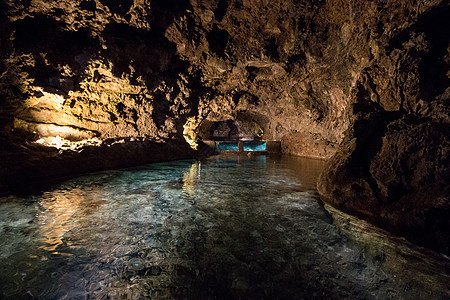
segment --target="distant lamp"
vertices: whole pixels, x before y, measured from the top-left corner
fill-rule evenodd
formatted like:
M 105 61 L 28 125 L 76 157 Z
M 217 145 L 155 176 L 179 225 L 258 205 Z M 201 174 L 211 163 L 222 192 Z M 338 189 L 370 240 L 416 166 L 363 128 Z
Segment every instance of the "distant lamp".
M 260 138 L 263 136 L 264 132 L 262 128 L 261 127 L 256 135 L 259 139 Z

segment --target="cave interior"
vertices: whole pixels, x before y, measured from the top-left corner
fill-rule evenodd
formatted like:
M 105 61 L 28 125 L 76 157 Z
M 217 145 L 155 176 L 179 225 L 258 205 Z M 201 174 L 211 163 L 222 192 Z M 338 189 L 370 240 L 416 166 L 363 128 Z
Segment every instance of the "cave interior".
M 364 221 L 431 252 L 450 256 L 450 86 L 450 4 L 443 0 L 366 1 L 322 0 L 131 0 L 121 1 L 99 0 L 54 1 L 34 0 L 1 0 L 0 5 L 0 191 L 4 196 L 17 194 L 46 182 L 54 182 L 88 173 L 143 165 L 148 163 L 192 158 L 205 159 L 213 153 L 210 142 L 276 141 L 278 154 L 323 160 L 325 165 L 317 181 L 317 190 L 323 204 Z

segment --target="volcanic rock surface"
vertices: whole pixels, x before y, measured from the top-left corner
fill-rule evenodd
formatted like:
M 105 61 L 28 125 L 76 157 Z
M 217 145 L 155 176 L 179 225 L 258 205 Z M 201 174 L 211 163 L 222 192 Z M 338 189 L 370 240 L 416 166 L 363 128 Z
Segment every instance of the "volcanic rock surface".
M 325 201 L 340 209 L 368 220 L 414 242 L 448 254 L 450 225 L 449 177 L 449 120 L 450 5 L 444 0 L 353 1 L 333 0 L 270 1 L 266 0 L 85 0 L 79 1 L 5 0 L 0 3 L 0 96 L 2 112 L 0 122 L 2 163 L 0 171 L 2 188 L 6 191 L 11 182 L 32 179 L 28 161 L 37 161 L 34 168 L 44 168 L 53 159 L 82 156 L 80 150 L 56 150 L 35 145 L 35 141 L 51 144 L 62 140 L 68 143 L 88 141 L 103 148 L 117 141 L 124 141 L 123 147 L 133 152 L 135 143 L 171 143 L 178 145 L 183 136 L 205 139 L 217 137 L 250 137 L 262 134 L 262 139 L 281 140 L 283 153 L 329 159 L 329 163 L 318 184 L 319 192 Z M 54 173 L 36 172 L 37 176 L 53 176 L 70 174 L 62 162 Z M 110 159 L 127 160 L 126 152 Z M 21 168 L 30 176 L 19 176 Z M 37 153 L 51 153 L 43 159 Z M 187 149 L 180 156 L 190 155 Z M 101 163 L 97 169 L 108 167 Z

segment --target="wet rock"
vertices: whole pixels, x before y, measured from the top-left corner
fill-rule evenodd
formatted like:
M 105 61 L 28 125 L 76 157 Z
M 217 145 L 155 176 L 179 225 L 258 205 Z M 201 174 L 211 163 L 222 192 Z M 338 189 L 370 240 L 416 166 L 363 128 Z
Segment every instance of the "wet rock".
M 152 266 L 149 271 L 151 272 L 149 273 L 153 276 L 157 276 L 161 274 L 162 272 L 162 268 L 158 266 Z
M 384 85 L 389 88 L 389 79 L 380 77 L 379 71 L 371 69 L 356 86 L 353 92 L 354 106 L 350 114 L 352 124 L 336 154 L 332 157 L 326 169 L 319 179 L 318 188 L 324 200 L 337 208 L 360 217 L 420 245 L 448 254 L 450 250 L 450 242 L 448 234 L 450 227 L 448 220 L 450 204 L 450 195 L 448 178 L 450 161 L 449 152 L 448 91 L 441 87 L 438 82 L 447 81 L 447 75 L 436 79 L 436 83 L 431 83 L 425 65 L 427 61 L 439 61 L 443 64 L 437 68 L 434 76 L 439 77 L 440 68 L 449 65 L 447 43 L 442 44 L 442 37 L 438 39 L 436 35 L 445 34 L 446 30 L 439 26 L 449 21 L 442 15 L 450 9 L 446 5 L 432 8 L 420 16 L 415 24 L 402 31 L 397 32 L 387 44 L 386 51 L 391 60 L 398 61 L 400 65 L 396 72 L 401 89 L 399 94 L 390 89 L 382 91 L 378 88 Z M 447 99 L 447 105 L 442 100 Z
M 416 243 L 448 254 L 450 242 L 446 233 L 450 230 L 448 221 L 449 207 L 449 183 L 448 178 L 450 162 L 449 153 L 449 124 L 439 124 L 426 120 L 403 116 L 397 119 L 395 115 L 381 112 L 367 114 L 365 119 L 356 121 L 353 131 L 348 133 L 349 137 L 345 139 L 337 153 L 331 160 L 319 180 L 318 189 L 325 201 L 338 208 L 367 220 L 396 234 L 403 236 Z

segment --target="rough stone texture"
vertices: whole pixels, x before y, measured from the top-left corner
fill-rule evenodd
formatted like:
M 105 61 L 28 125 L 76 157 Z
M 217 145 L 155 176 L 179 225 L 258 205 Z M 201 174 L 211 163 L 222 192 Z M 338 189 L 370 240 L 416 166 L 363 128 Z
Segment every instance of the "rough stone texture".
M 365 70 L 362 79 L 357 82 L 354 91 L 352 110 L 352 123 L 337 153 L 330 161 L 328 166 L 319 179 L 318 188 L 325 201 L 340 209 L 368 220 L 377 225 L 418 244 L 430 247 L 438 251 L 448 254 L 450 250 L 450 203 L 449 180 L 450 176 L 449 139 L 449 99 L 450 91 L 448 87 L 449 47 L 449 5 L 437 5 L 418 15 L 415 22 L 404 26 L 389 38 L 384 45 L 384 55 L 376 63 Z
M 146 31 L 150 26 L 143 15 L 141 21 L 137 21 L 139 28 L 131 19 L 128 25 L 120 14 L 129 11 L 122 5 L 109 7 L 93 1 L 58 2 L 34 1 L 28 6 L 21 7 L 20 3 L 14 2 L 9 3 L 12 25 L 15 31 L 12 35 L 15 52 L 11 55 L 12 65 L 19 69 L 24 78 L 22 95 L 25 100 L 18 105 L 14 127 L 37 132 L 41 138 L 51 134 L 35 125 L 50 124 L 60 127 L 59 134 L 67 127 L 82 131 L 85 135 L 103 138 L 141 136 L 167 138 L 173 138 L 177 131 L 176 126 L 182 126 L 186 106 L 187 92 L 181 77 L 176 74 L 183 64 L 173 53 L 173 46 L 157 31 Z M 163 26 L 165 14 L 161 14 L 154 22 L 159 26 Z
M 240 1 L 131 1 L 118 5 L 105 1 L 48 2 L 35 0 L 31 1 L 7 1 L 14 50 L 9 61 L 21 83 L 20 95 L 12 95 L 13 103 L 20 96 L 26 101 L 19 103 L 13 127 L 37 133 L 41 137 L 57 135 L 68 139 L 92 137 L 106 138 L 140 136 L 155 138 L 172 138 L 181 136 L 182 127 L 188 116 L 194 116 L 199 132 L 205 122 L 233 121 L 240 115 L 246 115 L 243 125 L 256 123 L 264 132 L 264 139 L 284 140 L 286 153 L 318 157 L 330 157 L 334 152 L 349 121 L 342 118 L 345 110 L 349 83 L 330 77 L 333 66 L 327 64 L 332 58 L 323 56 L 321 48 L 326 46 L 325 28 L 315 28 L 312 18 L 323 3 L 316 3 L 287 1 L 283 3 Z M 296 147 L 299 139 L 314 142 L 318 147 Z M 309 30 L 314 26 L 318 36 Z
M 1 133 L 7 142 L 20 137 L 24 145 L 39 138 L 60 137 L 69 140 L 133 138 L 159 140 L 180 139 L 183 134 L 183 125 L 188 122 L 191 137 L 210 138 L 216 134 L 232 137 L 250 137 L 262 131 L 264 139 L 281 140 L 283 153 L 331 159 L 319 182 L 319 190 L 325 201 L 418 243 L 448 253 L 449 249 L 448 137 L 449 115 L 449 4 L 442 0 L 353 1 L 335 0 L 270 1 L 266 0 L 130 0 L 117 2 L 104 0 L 62 1 L 25 0 L 20 1 L 4 0 L 0 12 L 0 94 L 2 106 Z M 2 166 L 2 174 L 8 174 L 9 170 Z
M 408 116 L 399 116 L 398 112 L 384 112 L 371 107 L 365 107 L 356 114 L 357 118 L 352 129 L 348 133 L 336 155 L 330 160 L 319 180 L 318 188 L 325 201 L 342 210 L 358 216 L 420 245 L 430 246 L 439 251 L 448 253 L 450 228 L 449 219 L 450 212 L 449 193 L 450 182 L 449 177 L 450 158 L 448 153 L 450 132 L 448 124 L 440 124 Z

